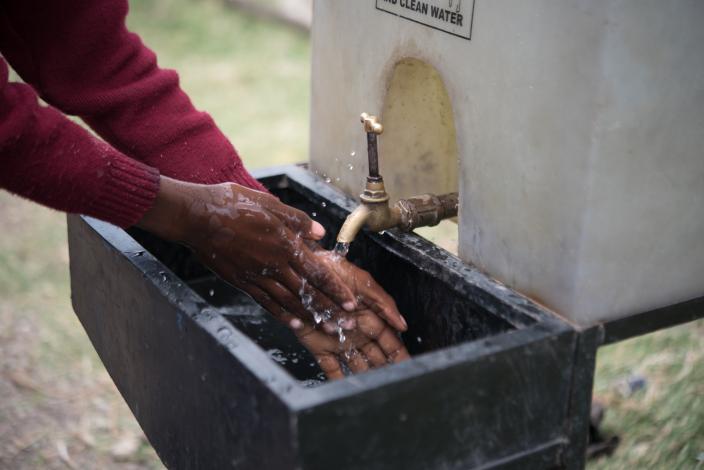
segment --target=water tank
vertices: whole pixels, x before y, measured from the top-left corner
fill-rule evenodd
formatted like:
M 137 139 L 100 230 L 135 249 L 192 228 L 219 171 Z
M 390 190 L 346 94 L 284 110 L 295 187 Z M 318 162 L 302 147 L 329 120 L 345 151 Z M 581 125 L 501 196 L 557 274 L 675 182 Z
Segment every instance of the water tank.
M 311 167 L 351 196 L 359 194 L 366 171 L 364 138 L 357 121 L 362 110 L 380 114 L 386 129 L 381 139 L 381 168 L 392 196 L 460 190 L 459 257 L 582 326 L 615 319 L 704 295 L 704 1 L 602 0 L 589 1 L 503 0 L 323 0 L 314 4 L 311 139 Z

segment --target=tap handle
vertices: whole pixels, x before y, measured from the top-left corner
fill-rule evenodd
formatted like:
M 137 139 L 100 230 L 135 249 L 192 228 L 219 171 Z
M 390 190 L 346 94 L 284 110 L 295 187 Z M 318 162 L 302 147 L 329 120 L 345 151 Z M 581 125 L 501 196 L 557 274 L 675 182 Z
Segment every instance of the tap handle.
M 369 173 L 368 178 L 375 180 L 380 179 L 378 160 L 377 137 L 379 135 L 383 132 L 383 127 L 378 118 L 367 113 L 362 113 L 360 119 L 363 124 L 364 129 L 367 134 L 368 160 Z
M 364 126 L 365 133 L 372 133 L 378 135 L 383 134 L 383 126 L 379 120 L 377 116 L 370 115 L 366 112 L 361 114 L 360 119 Z

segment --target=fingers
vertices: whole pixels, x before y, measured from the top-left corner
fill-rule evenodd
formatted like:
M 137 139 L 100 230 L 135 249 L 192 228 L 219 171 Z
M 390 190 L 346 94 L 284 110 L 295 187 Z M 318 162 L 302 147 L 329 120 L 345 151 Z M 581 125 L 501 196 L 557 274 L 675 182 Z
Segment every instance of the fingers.
M 370 310 L 364 310 L 357 315 L 357 324 L 361 333 L 366 337 L 372 340 L 376 341 L 387 326 L 382 319 Z
M 256 299 L 262 298 L 262 305 L 281 321 L 287 323 L 294 331 L 303 345 L 310 350 L 315 357 L 321 369 L 330 380 L 336 380 L 344 378 L 344 374 L 340 363 L 336 356 L 329 352 L 322 352 L 334 350 L 335 344 L 330 342 L 331 338 L 317 332 L 313 326 L 305 323 L 289 312 L 270 297 L 261 289 L 250 284 L 246 290 Z
M 275 279 L 267 278 L 263 278 L 258 281 L 261 287 L 280 304 L 286 306 L 293 313 L 300 318 L 318 323 L 319 321 L 315 316 L 313 311 L 309 304 L 313 301 L 307 297 L 305 303 L 302 299 L 300 294 L 295 294 L 291 291 L 299 292 L 300 288 L 295 283 L 289 282 L 284 285 Z
M 357 323 L 359 327 L 359 331 L 372 341 L 370 344 L 377 345 L 384 358 L 384 363 L 397 363 L 410 357 L 405 347 L 395 332 L 390 329 L 377 315 L 368 310 L 357 317 Z M 373 357 L 363 348 L 363 351 L 374 365 L 377 360 L 377 356 Z M 374 355 L 374 351 L 370 354 Z
M 345 356 L 347 360 L 346 361 L 350 369 L 353 373 L 357 373 L 364 372 L 370 369 L 365 356 L 358 351 L 353 349 L 354 350 L 349 351 Z
M 342 379 L 345 377 L 340 364 L 339 360 L 334 355 L 330 354 L 320 354 L 317 358 L 319 366 L 330 380 L 335 380 Z
M 370 342 L 363 346 L 362 347 L 362 351 L 368 360 L 370 364 L 374 367 L 381 367 L 387 364 L 387 359 L 383 352 L 376 343 Z
M 325 295 L 317 289 L 301 279 L 293 269 L 289 268 L 281 271 L 277 277 L 283 282 L 272 279 L 262 279 L 261 284 L 264 289 L 281 304 L 284 305 L 301 318 L 313 321 L 317 324 L 323 323 L 325 331 L 329 334 L 337 334 L 338 326 L 345 330 L 350 330 L 356 327 L 355 319 L 347 315 Z
M 407 331 L 408 327 L 406 320 L 399 311 L 393 298 L 385 292 L 383 288 L 368 274 L 368 280 L 363 291 L 366 302 L 373 310 L 377 314 L 398 331 Z
M 346 262 L 343 268 L 348 270 L 354 281 L 355 291 L 362 296 L 364 303 L 374 310 L 374 312 L 385 320 L 398 331 L 406 331 L 408 327 L 406 321 L 400 313 L 393 298 L 377 283 L 369 273 L 359 268 L 351 263 Z
M 342 306 L 343 309 L 349 312 L 354 311 L 357 306 L 353 292 L 342 280 L 338 274 L 325 264 L 320 262 L 305 244 L 298 242 L 297 250 L 300 250 L 300 256 L 291 260 L 291 267 L 302 277 L 306 279 L 314 286 L 329 297 L 336 304 Z
M 293 328 L 298 324 L 292 325 L 291 322 L 296 317 L 288 311 L 270 295 L 262 289 L 253 284 L 247 284 L 247 285 L 240 287 L 248 293 L 256 301 L 280 321 L 287 323 Z
M 366 305 L 372 309 L 398 331 L 406 331 L 408 327 L 406 321 L 400 313 L 393 298 L 377 283 L 369 273 L 359 268 L 348 261 L 330 257 L 328 252 L 323 250 L 319 250 L 315 252 L 318 259 L 351 285 L 355 294 L 360 295 Z
M 410 358 L 410 355 L 401 341 L 391 329 L 385 328 L 380 334 L 377 339 L 377 343 L 391 363 L 396 363 L 401 362 Z
M 300 234 L 302 238 L 312 240 L 319 240 L 323 238 L 325 234 L 325 230 L 321 224 L 311 219 L 305 212 L 282 203 L 277 200 L 266 203 L 266 208 L 275 215 L 292 231 Z

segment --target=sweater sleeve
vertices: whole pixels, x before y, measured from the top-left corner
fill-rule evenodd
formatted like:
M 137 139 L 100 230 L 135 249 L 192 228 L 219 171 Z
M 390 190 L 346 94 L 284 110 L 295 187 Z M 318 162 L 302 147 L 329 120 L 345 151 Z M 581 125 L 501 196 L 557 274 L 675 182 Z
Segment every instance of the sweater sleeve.
M 2 3 L 9 33 L 1 33 L 0 45 L 8 60 L 24 80 L 33 86 L 44 100 L 68 114 L 80 116 L 92 129 L 119 151 L 158 169 L 164 175 L 182 180 L 199 183 L 235 182 L 260 190 L 264 189 L 246 170 L 231 143 L 221 132 L 208 114 L 197 111 L 180 87 L 177 73 L 159 68 L 155 54 L 143 45 L 139 37 L 127 30 L 125 23 L 128 7 L 127 0 L 73 0 L 69 2 L 47 2 L 40 0 L 7 0 Z
M 8 82 L 8 67 L 0 57 L 0 187 L 55 209 L 93 216 L 125 228 L 136 223 L 153 204 L 159 187 L 159 174 L 157 170 L 127 157 L 98 139 L 51 107 L 40 106 L 33 90 L 27 85 Z

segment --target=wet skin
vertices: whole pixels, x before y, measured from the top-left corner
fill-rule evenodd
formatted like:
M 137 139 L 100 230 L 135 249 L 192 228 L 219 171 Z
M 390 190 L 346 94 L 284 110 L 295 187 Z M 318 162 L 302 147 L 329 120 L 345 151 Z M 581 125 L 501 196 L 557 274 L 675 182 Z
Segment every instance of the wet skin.
M 183 243 L 192 248 L 202 262 L 226 281 L 246 292 L 279 319 L 291 327 L 301 342 L 312 352 L 329 378 L 334 379 L 343 377 L 341 364 L 345 362 L 351 371 L 358 372 L 407 359 L 409 355 L 396 333 L 408 328 L 392 298 L 364 271 L 340 257 L 319 247 L 316 242 L 325 235 L 324 228 L 301 211 L 282 203 L 274 196 L 236 184 L 201 185 L 182 182 L 162 176 L 156 202 L 137 225 L 163 238 Z

